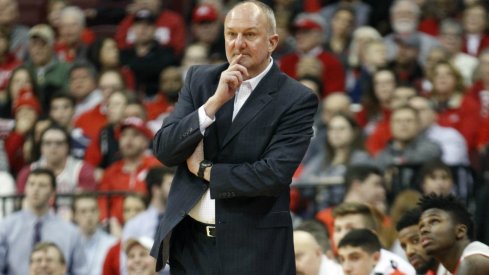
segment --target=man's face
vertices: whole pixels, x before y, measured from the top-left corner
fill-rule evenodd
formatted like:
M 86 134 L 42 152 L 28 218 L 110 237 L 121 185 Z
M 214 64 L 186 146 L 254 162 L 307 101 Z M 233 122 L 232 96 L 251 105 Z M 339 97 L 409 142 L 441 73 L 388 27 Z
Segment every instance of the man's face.
M 109 97 L 114 91 L 118 91 L 123 89 L 124 87 L 124 83 L 123 83 L 121 78 L 120 77 L 117 73 L 112 71 L 108 71 L 100 76 L 98 87 L 102 93 L 103 98 L 106 103 Z
M 31 37 L 28 44 L 29 55 L 33 63 L 38 66 L 42 66 L 47 64 L 50 60 L 52 55 L 52 49 L 50 45 L 45 41 L 41 38 Z
M 322 253 L 321 249 L 317 243 L 314 239 L 309 233 L 301 231 L 295 231 L 293 236 L 294 242 L 294 246 L 296 267 L 296 271 L 297 275 L 317 275 L 321 264 L 322 257 Z
M 65 136 L 61 130 L 57 129 L 51 129 L 43 133 L 41 140 L 41 155 L 46 159 L 47 163 L 52 164 L 59 164 L 65 161 L 69 154 L 69 149 L 68 142 Z
M 152 41 L 154 38 L 156 28 L 154 24 L 143 21 L 139 22 L 135 22 L 132 27 L 134 31 L 135 37 L 135 43 L 138 44 L 146 44 Z
M 391 22 L 393 30 L 397 33 L 411 33 L 415 31 L 417 27 L 418 21 L 418 17 L 412 8 L 411 4 L 404 2 L 400 2 L 394 9 L 391 14 Z
M 391 100 L 393 92 L 395 88 L 396 83 L 395 78 L 392 72 L 388 71 L 380 71 L 374 75 L 374 90 L 375 94 L 381 103 L 382 102 L 388 102 Z
M 141 212 L 145 210 L 145 206 L 143 201 L 141 199 L 131 196 L 124 198 L 123 209 L 123 217 L 125 222 L 126 222 Z
M 303 52 L 307 53 L 308 52 L 314 48 L 320 46 L 322 42 L 322 31 L 318 30 L 302 29 L 298 29 L 295 34 L 296 42 L 297 49 L 298 49 Z
M 8 26 L 12 24 L 17 17 L 18 15 L 18 6 L 14 0 L 0 0 L 0 26 Z
M 155 266 L 155 262 L 150 255 L 148 250 L 139 244 L 134 244 L 129 250 L 127 254 L 127 269 L 129 275 L 147 275 L 154 274 Z
M 421 244 L 428 255 L 436 256 L 438 254 L 452 247 L 458 240 L 456 233 L 456 225 L 449 213 L 440 209 L 433 208 L 425 211 L 422 213 L 418 227 L 421 237 Z
M 339 255 L 339 261 L 342 266 L 345 275 L 369 275 L 372 271 L 376 265 L 380 256 L 378 252 L 370 254 L 364 250 L 359 247 L 346 246 L 338 249 Z
M 49 205 L 49 201 L 54 192 L 51 181 L 50 176 L 43 174 L 34 175 L 36 174 L 28 176 L 25 188 L 25 192 L 26 200 L 30 206 L 35 209 L 41 209 Z
M 175 68 L 168 68 L 164 70 L 163 70 L 160 75 L 160 89 L 171 99 L 176 99 L 178 98 L 178 94 L 181 89 L 183 85 L 182 76 L 179 69 Z
M 58 99 L 54 99 L 51 103 L 49 114 L 50 118 L 62 126 L 66 126 L 70 125 L 72 117 L 73 117 L 74 113 L 74 107 L 69 99 L 63 98 L 56 98 Z
M 117 123 L 121 121 L 123 117 L 124 111 L 124 110 L 127 106 L 127 99 L 122 93 L 116 92 L 118 93 L 113 93 L 109 98 L 107 104 L 107 118 L 110 123 Z
M 423 193 L 426 194 L 434 193 L 440 195 L 449 195 L 452 191 L 454 184 L 452 179 L 449 173 L 442 169 L 437 169 L 424 177 L 422 185 Z
M 439 38 L 441 45 L 447 50 L 452 53 L 456 53 L 460 51 L 462 43 L 461 34 L 457 32 L 457 30 L 448 28 L 440 33 Z
M 481 7 L 480 6 L 476 6 L 476 7 L 469 8 L 465 10 L 464 14 L 463 21 L 464 28 L 466 32 L 471 33 L 479 34 L 483 32 L 484 32 L 487 23 L 486 19 L 487 15 L 485 10 Z
M 416 115 L 412 110 L 408 109 L 400 109 L 402 110 L 397 110 L 392 114 L 391 119 L 391 123 L 392 135 L 394 139 L 403 142 L 407 142 L 415 138 L 418 133 L 419 125 L 418 117 Z
M 65 15 L 60 18 L 59 33 L 60 40 L 70 45 L 75 44 L 79 42 L 81 37 L 81 33 L 83 29 L 83 27 L 80 23 L 74 16 L 69 15 Z
M 336 217 L 334 220 L 334 229 L 333 240 L 335 247 L 336 247 L 344 236 L 349 232 L 354 229 L 362 229 L 367 228 L 364 216 L 360 214 L 350 214 L 344 216 Z
M 386 194 L 383 179 L 380 175 L 374 174 L 370 174 L 363 182 L 358 185 L 359 189 L 358 190 L 359 194 L 361 194 L 367 204 L 374 205 L 380 202 L 384 202 Z
M 77 100 L 81 100 L 88 96 L 91 92 L 95 89 L 96 85 L 95 79 L 93 77 L 90 73 L 88 69 L 84 68 L 79 68 L 72 71 L 70 76 L 69 83 L 70 92 Z
M 398 64 L 403 65 L 410 64 L 416 62 L 418 56 L 419 50 L 415 47 L 414 46 L 399 44 L 397 50 L 396 60 Z
M 76 201 L 75 209 L 74 214 L 74 220 L 84 234 L 90 236 L 95 233 L 96 229 L 97 229 L 99 216 L 98 204 L 96 200 L 92 198 L 83 198 Z
M 231 62 L 240 55 L 242 55 L 239 63 L 247 68 L 250 79 L 257 75 L 265 69 L 269 63 L 269 58 L 278 43 L 278 35 L 269 33 L 269 26 L 266 15 L 254 4 L 248 3 L 234 8 L 227 16 L 225 22 L 225 30 L 224 30 L 226 54 L 228 62 Z
M 59 251 L 52 247 L 47 247 L 46 249 L 37 251 L 32 253 L 30 261 L 29 272 L 30 275 L 62 275 L 66 274 L 66 265 L 61 262 L 61 256 L 59 253 Z
M 214 20 L 216 21 L 202 22 L 192 24 L 192 27 L 193 33 L 197 41 L 202 42 L 207 44 L 211 44 L 215 42 L 217 39 L 220 33 L 221 27 L 222 26 L 218 20 Z
M 417 224 L 403 228 L 398 234 L 398 238 L 401 246 L 405 252 L 409 262 L 416 270 L 419 273 L 426 273 L 427 269 L 431 267 L 433 261 L 432 257 L 428 256 L 426 252 L 423 248 L 421 244 L 420 237 Z
M 149 146 L 147 137 L 145 137 L 142 133 L 135 129 L 131 127 L 127 127 L 122 131 L 119 143 L 121 154 L 124 158 L 136 158 L 142 155 Z
M 415 97 L 409 100 L 409 105 L 418 111 L 420 121 L 420 125 L 421 129 L 426 129 L 432 125 L 436 120 L 436 114 L 434 110 L 432 109 L 428 100 L 428 99 L 420 97 Z
M 416 96 L 416 91 L 414 88 L 408 87 L 399 87 L 394 90 L 391 101 L 391 105 L 393 109 L 408 104 L 409 99 L 410 99 L 415 96 Z

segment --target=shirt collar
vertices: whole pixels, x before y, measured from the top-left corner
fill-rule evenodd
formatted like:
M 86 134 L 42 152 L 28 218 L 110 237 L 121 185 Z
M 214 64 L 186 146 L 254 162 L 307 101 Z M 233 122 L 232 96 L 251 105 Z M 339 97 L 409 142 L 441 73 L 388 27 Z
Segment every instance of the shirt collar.
M 273 64 L 273 59 L 274 58 L 270 57 L 270 61 L 266 69 L 256 76 L 250 79 L 243 82 L 244 83 L 248 83 L 250 86 L 251 84 L 251 90 L 253 91 L 259 83 L 270 70 Z

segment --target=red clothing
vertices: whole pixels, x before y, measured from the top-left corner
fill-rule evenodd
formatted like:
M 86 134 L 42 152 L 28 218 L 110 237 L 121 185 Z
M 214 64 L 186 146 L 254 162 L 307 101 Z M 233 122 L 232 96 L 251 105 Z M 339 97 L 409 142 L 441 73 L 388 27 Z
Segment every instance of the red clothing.
M 477 146 L 478 144 L 478 148 L 483 148 L 487 146 L 489 146 L 489 117 L 487 117 L 482 119 L 478 141 Z
M 333 213 L 334 207 L 330 207 L 320 211 L 316 214 L 315 219 L 323 223 L 326 228 L 328 232 L 328 235 L 330 239 L 331 243 L 333 243 L 333 239 L 334 227 L 334 220 Z
M 356 120 L 358 124 L 361 128 L 363 128 L 372 121 L 369 120 L 372 118 L 368 118 L 368 114 L 367 109 L 364 105 L 362 109 L 362 110 L 357 113 L 356 114 Z M 390 109 L 382 108 L 380 111 L 380 117 L 377 122 L 376 124 L 380 123 L 379 122 L 384 120 L 389 121 L 390 117 L 392 111 Z
M 147 112 L 148 116 L 148 120 L 152 120 L 156 119 L 163 113 L 167 113 L 172 111 L 173 110 L 173 106 L 169 103 L 164 95 L 162 95 L 162 92 L 158 92 L 158 93 L 152 101 L 148 101 L 143 104 L 145 105 Z
M 105 107 L 99 104 L 98 105 L 86 112 L 81 114 L 75 121 L 74 126 L 83 130 L 84 135 L 88 137 L 93 142 L 98 136 L 100 131 L 107 123 L 107 118 L 105 110 L 104 111 Z
M 124 82 L 127 88 L 133 90 L 136 88 L 136 83 L 134 74 L 132 70 L 127 66 L 122 66 L 124 67 L 120 68 L 120 72 L 122 75 L 124 79 Z
M 426 18 L 419 23 L 418 30 L 434 37 L 438 37 L 439 31 L 439 21 L 433 18 Z
M 109 249 L 106 255 L 103 265 L 102 271 L 102 275 L 120 275 L 120 263 L 121 245 L 121 241 L 119 241 L 113 246 Z
M 96 37 L 96 34 L 89 28 L 84 28 L 82 31 L 81 35 L 81 39 L 86 45 L 90 45 L 91 44 L 95 41 Z
M 380 121 L 376 126 L 376 127 L 370 136 L 368 136 L 365 142 L 365 149 L 374 157 L 384 149 L 387 145 L 392 136 L 390 128 L 390 121 L 389 123 L 390 118 Z
M 181 54 L 183 51 L 186 44 L 186 27 L 183 19 L 181 15 L 175 12 L 168 10 L 163 10 L 159 15 L 156 24 L 157 28 L 155 32 L 155 39 L 160 42 L 161 45 L 172 47 L 177 54 Z M 115 36 L 117 42 L 120 48 L 128 48 L 134 41 L 135 37 L 131 28 L 133 21 L 133 15 L 127 15 L 118 26 Z
M 160 166 L 162 165 L 153 155 L 144 156 L 144 157 L 136 171 L 129 173 L 123 169 L 125 161 L 123 159 L 114 163 L 106 169 L 99 187 L 99 191 L 129 191 L 138 192 L 143 194 L 147 194 L 147 190 L 145 180 L 146 174 L 151 167 Z M 109 200 L 104 197 L 100 197 L 99 203 L 101 221 L 110 217 L 116 217 L 121 225 L 123 222 L 123 196 L 114 196 Z M 110 214 L 108 210 L 109 202 L 110 204 Z
M 474 99 L 480 106 L 480 115 L 483 119 L 489 117 L 489 89 L 485 89 L 483 83 L 480 79 L 479 81 L 475 82 L 472 87 L 469 88 L 466 94 Z
M 6 137 L 4 146 L 8 157 L 10 168 L 12 175 L 16 175 L 26 164 L 23 155 L 23 145 L 25 141 L 25 137 L 19 133 L 13 130 L 10 134 Z
M 62 42 L 58 41 L 54 44 L 54 49 L 57 56 L 60 61 L 63 61 L 67 63 L 73 63 L 76 59 L 79 51 L 81 47 L 84 47 L 84 45 L 77 48 L 73 48 Z
M 480 41 L 479 46 L 475 55 L 468 52 L 468 42 L 467 37 L 468 36 L 464 35 L 462 45 L 462 52 L 469 54 L 476 57 L 485 49 L 489 47 L 489 35 L 485 34 L 483 34 Z
M 333 55 L 323 50 L 316 56 L 320 60 L 323 66 L 323 78 L 322 76 L 323 85 L 322 98 L 333 92 L 345 90 L 345 71 L 340 61 Z M 298 53 L 292 53 L 284 56 L 280 59 L 280 69 L 289 76 L 293 78 L 297 78 L 297 73 L 296 68 L 299 61 L 300 57 Z
M 478 130 L 480 126 L 480 108 L 478 103 L 470 96 L 462 96 L 454 95 L 449 101 L 446 108 L 444 108 L 438 112 L 438 123 L 440 126 L 451 127 L 459 131 L 464 137 L 468 145 L 469 152 L 476 148 L 478 136 Z
M 7 87 L 10 76 L 12 71 L 18 66 L 22 64 L 22 62 L 17 58 L 15 54 L 9 53 L 9 55 L 8 53 L 4 62 L 0 63 L 0 93 L 5 91 Z

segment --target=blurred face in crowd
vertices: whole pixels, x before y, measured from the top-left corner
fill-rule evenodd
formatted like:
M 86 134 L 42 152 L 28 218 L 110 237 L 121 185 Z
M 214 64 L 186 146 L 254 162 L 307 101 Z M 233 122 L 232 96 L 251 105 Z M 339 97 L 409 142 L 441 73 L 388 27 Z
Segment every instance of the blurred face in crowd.
M 60 23 L 58 27 L 60 40 L 70 45 L 76 44 L 80 42 L 81 35 L 84 26 L 82 24 L 79 20 L 77 16 L 73 16 L 70 12 L 60 16 Z
M 182 65 L 184 68 L 188 68 L 194 65 L 200 65 L 209 63 L 207 51 L 207 47 L 201 44 L 193 44 L 185 49 L 185 52 L 184 57 L 182 61 Z
M 71 72 L 69 83 L 70 92 L 77 100 L 81 100 L 88 96 L 91 92 L 95 90 L 96 84 L 94 77 L 87 68 L 77 68 Z
M 454 54 L 459 52 L 461 48 L 462 44 L 462 34 L 458 32 L 459 31 L 453 28 L 446 28 L 445 30 L 441 30 L 439 37 L 439 40 L 442 46 L 451 53 Z
M 339 112 L 347 114 L 350 114 L 350 104 L 351 102 L 348 96 L 343 93 L 332 93 L 325 98 L 322 103 L 323 110 L 321 116 L 322 122 L 327 125 L 333 116 Z
M 417 61 L 419 51 L 417 47 L 411 45 L 407 45 L 400 43 L 398 45 L 396 59 L 397 63 L 401 64 L 402 65 L 410 64 Z
M 409 100 L 409 105 L 418 111 L 418 113 L 420 121 L 420 125 L 421 129 L 426 129 L 432 125 L 436 122 L 436 115 L 435 111 L 431 108 L 429 100 L 423 97 L 417 97 L 414 97 Z
M 115 91 L 121 90 L 124 89 L 124 82 L 122 78 L 121 79 L 121 75 L 114 71 L 107 71 L 103 73 L 100 76 L 98 83 L 98 87 L 102 93 L 103 99 L 106 103 L 108 99 L 111 94 Z
M 33 63 L 38 66 L 42 66 L 47 64 L 51 61 L 52 55 L 52 49 L 50 44 L 49 44 L 44 40 L 40 38 L 35 37 L 31 37 L 29 40 L 28 48 L 29 52 L 29 55 Z
M 331 23 L 332 31 L 335 34 L 342 36 L 346 36 L 350 35 L 353 29 L 355 17 L 352 13 L 346 10 L 342 10 L 337 12 L 336 12 L 332 19 Z
M 246 3 L 233 8 L 226 17 L 224 31 L 226 55 L 227 59 L 230 63 L 242 54 L 239 64 L 246 66 L 250 79 L 263 71 L 268 65 L 271 54 L 277 45 L 279 39 L 277 34 L 272 33 L 271 27 L 266 15 L 259 7 L 251 3 Z
M 334 220 L 334 229 L 333 240 L 335 247 L 337 247 L 342 238 L 349 232 L 354 229 L 359 229 L 368 228 L 366 223 L 365 218 L 362 214 L 349 214 L 342 216 L 336 217 Z
M 205 21 L 197 23 L 193 23 L 192 26 L 193 33 L 197 41 L 202 42 L 208 44 L 214 43 L 216 41 L 220 34 L 221 28 L 221 24 L 219 20 L 215 20 L 213 21 Z
M 119 50 L 118 48 L 115 40 L 111 38 L 106 38 L 108 39 L 105 39 L 102 46 L 100 50 L 100 54 L 99 58 L 101 66 L 104 68 L 114 68 L 118 66 L 119 62 Z
M 305 53 L 306 53 L 315 48 L 316 47 L 320 46 L 323 41 L 323 34 L 322 30 L 312 29 L 298 29 L 295 34 L 296 41 L 296 45 L 299 50 Z
M 376 68 L 385 66 L 387 62 L 387 53 L 385 45 L 380 41 L 373 41 L 375 42 L 368 43 L 366 46 L 364 53 L 365 55 L 363 59 L 365 60 L 365 64 L 368 66 L 372 66 L 376 67 Z
M 49 4 L 48 17 L 48 21 L 50 25 L 54 28 L 58 28 L 60 24 L 61 16 L 61 11 L 65 6 L 66 8 L 66 3 L 63 1 L 53 1 L 55 2 Z
M 311 234 L 307 232 L 303 231 L 294 231 L 293 236 L 295 256 L 296 268 L 296 275 L 318 275 L 320 267 L 323 253 L 322 254 L 321 248 L 317 242 Z
M 404 142 L 408 142 L 415 138 L 418 133 L 419 129 L 419 119 L 417 115 L 412 109 L 406 109 L 402 108 L 404 109 L 395 110 L 391 117 L 391 126 L 392 134 L 393 138 L 397 141 Z
M 394 109 L 407 104 L 409 100 L 417 95 L 417 91 L 413 88 L 409 87 L 402 87 L 402 86 L 394 89 L 391 102 L 391 107 Z
M 143 134 L 139 131 L 132 127 L 128 127 L 123 129 L 119 140 L 119 144 L 121 153 L 124 159 L 134 159 L 142 156 L 146 149 L 148 149 L 149 143 L 148 138 Z
M 39 275 L 43 274 L 52 275 L 63 275 L 67 273 L 67 268 L 65 264 L 62 260 L 62 256 L 59 250 L 54 247 L 50 246 L 44 249 L 33 252 L 30 259 L 29 275 Z
M 152 23 L 144 21 L 140 21 L 142 22 L 135 22 L 132 27 L 134 31 L 135 37 L 135 44 L 138 45 L 138 44 L 145 45 L 151 42 L 154 38 L 155 30 L 156 30 L 156 26 Z
M 379 101 L 383 106 L 388 106 L 391 101 L 396 84 L 395 75 L 390 71 L 384 70 L 375 73 L 373 78 L 374 90 L 375 95 Z
M 151 10 L 154 14 L 159 14 L 161 6 L 161 0 L 134 0 L 134 5 L 135 3 L 138 7 L 138 9 L 147 9 Z
M 475 6 L 470 8 L 466 8 L 464 12 L 463 23 L 464 28 L 467 33 L 476 34 L 481 34 L 485 31 L 487 24 L 487 14 L 485 10 L 482 6 Z
M 414 32 L 416 30 L 418 23 L 418 16 L 412 6 L 417 4 L 413 3 L 409 3 L 409 1 L 402 1 L 397 4 L 393 9 L 390 16 L 391 20 L 391 24 L 393 29 L 396 33 L 401 33 L 401 34 Z
M 363 199 L 363 203 L 371 205 L 375 205 L 384 202 L 386 198 L 386 193 L 383 178 L 379 175 L 372 173 L 362 182 L 358 182 L 357 184 L 354 184 L 355 192 L 362 195 L 361 196 Z
M 49 201 L 55 192 L 52 185 L 51 179 L 48 175 L 44 174 L 32 174 L 28 176 L 25 187 L 25 194 L 26 200 L 28 204 L 32 209 L 39 210 L 43 210 L 49 206 Z
M 48 165 L 58 166 L 65 162 L 69 154 L 69 145 L 64 134 L 61 130 L 57 129 L 50 129 L 45 131 L 41 138 L 41 154 L 44 159 Z
M 15 19 L 17 19 L 18 15 L 18 6 L 16 1 L 14 0 L 0 0 L 0 26 L 9 26 L 14 23 Z
M 372 271 L 376 265 L 380 257 L 380 252 L 370 253 L 359 247 L 345 246 L 338 249 L 339 257 L 339 261 L 344 271 L 345 275 L 369 275 Z
M 455 91 L 457 84 L 457 80 L 451 69 L 448 65 L 444 64 L 439 64 L 434 67 L 433 78 L 433 85 L 434 91 L 437 95 L 444 96 L 451 96 Z
M 133 117 L 137 117 L 143 120 L 146 120 L 146 111 L 144 106 L 140 104 L 133 103 L 129 103 L 124 110 L 123 116 L 124 118 Z
M 454 184 L 451 175 L 446 170 L 442 169 L 436 169 L 431 173 L 425 176 L 422 183 L 422 189 L 424 194 L 428 194 L 433 193 L 440 195 L 448 195 L 452 193 Z
M 69 99 L 65 98 L 57 98 L 53 100 L 52 99 L 50 107 L 49 116 L 49 117 L 62 126 L 66 127 L 70 125 L 75 110 L 74 107 Z
M 74 220 L 81 230 L 85 236 L 92 236 L 97 229 L 98 225 L 99 214 L 98 203 L 95 198 L 81 198 L 76 201 L 74 209 Z
M 178 94 L 183 86 L 183 82 L 181 72 L 178 67 L 169 67 L 161 72 L 160 77 L 160 88 L 164 93 L 169 101 L 176 102 L 178 98 Z
M 402 248 L 405 252 L 409 262 L 416 270 L 420 274 L 426 273 L 427 269 L 433 265 L 433 259 L 429 256 L 423 248 L 421 244 L 420 237 L 417 225 L 413 225 L 404 228 L 398 232 L 398 237 L 399 241 Z
M 15 101 L 18 97 L 22 88 L 32 88 L 32 84 L 33 82 L 27 70 L 28 69 L 18 69 L 20 70 L 16 70 L 11 76 L 10 81 L 9 87 L 10 86 L 9 90 L 11 99 Z
M 448 55 L 447 54 L 442 48 L 438 47 L 436 48 L 432 48 L 428 53 L 428 55 L 426 60 L 425 69 L 426 75 L 429 79 L 431 77 L 430 73 L 431 74 L 433 69 L 438 62 L 448 59 Z
M 138 243 L 136 243 L 129 248 L 127 252 L 127 270 L 129 275 L 149 275 L 158 274 L 154 271 L 155 269 L 155 261 L 150 255 L 148 249 L 147 249 Z
M 336 149 L 343 148 L 348 148 L 353 142 L 355 138 L 356 131 L 350 123 L 346 118 L 340 115 L 337 115 L 332 117 L 328 124 L 328 129 L 327 133 L 328 137 L 328 141 L 332 147 Z
M 125 108 L 127 107 L 127 99 L 122 92 L 115 92 L 110 95 L 110 96 L 108 100 L 107 107 L 107 114 L 108 122 L 111 123 L 116 123 L 120 122 L 123 118 Z
M 123 208 L 123 218 L 125 222 L 126 222 L 141 212 L 145 210 L 145 206 L 144 202 L 141 197 L 133 196 L 129 196 L 124 199 Z

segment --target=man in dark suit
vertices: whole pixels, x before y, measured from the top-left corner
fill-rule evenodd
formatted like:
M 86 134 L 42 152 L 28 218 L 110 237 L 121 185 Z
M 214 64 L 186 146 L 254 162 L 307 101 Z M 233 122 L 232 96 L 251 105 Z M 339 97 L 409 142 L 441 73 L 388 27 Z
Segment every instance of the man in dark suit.
M 169 258 L 171 274 L 295 274 L 295 266 L 291 218 L 289 212 L 289 186 L 292 176 L 303 157 L 312 135 L 313 117 L 317 109 L 318 99 L 311 91 L 281 72 L 270 57 L 278 42 L 273 11 L 261 2 L 239 2 L 226 16 L 224 33 L 229 64 L 193 67 L 189 71 L 175 108 L 155 137 L 153 145 L 156 156 L 166 166 L 178 166 L 171 188 L 166 212 L 159 226 L 151 253 L 157 260 L 156 269 L 160 270 Z

